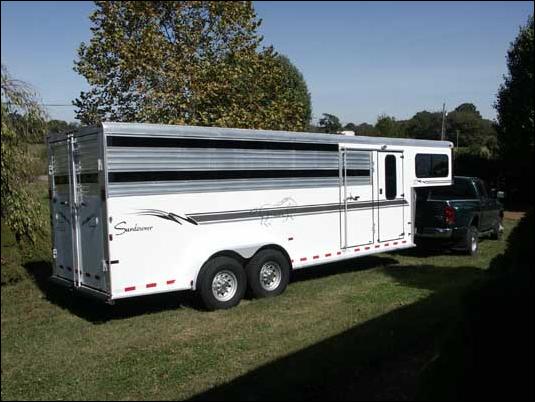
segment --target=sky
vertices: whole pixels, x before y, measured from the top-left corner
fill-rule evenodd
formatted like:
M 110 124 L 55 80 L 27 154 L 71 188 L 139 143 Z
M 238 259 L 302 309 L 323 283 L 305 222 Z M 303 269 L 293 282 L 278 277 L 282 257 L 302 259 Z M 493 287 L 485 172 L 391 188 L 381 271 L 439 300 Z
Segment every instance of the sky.
M 495 119 L 493 105 L 497 91 L 506 73 L 506 51 L 533 11 L 533 2 L 315 2 L 293 2 L 254 2 L 257 13 L 262 20 L 260 31 L 266 45 L 273 45 L 278 52 L 287 55 L 303 74 L 312 97 L 313 115 L 316 121 L 324 113 L 336 114 L 343 123 L 375 123 L 378 115 L 387 114 L 399 120 L 408 119 L 420 110 L 440 111 L 444 102 L 448 111 L 465 102 L 474 103 L 485 119 Z M 36 89 L 44 103 L 49 105 L 68 104 L 88 88 L 87 82 L 72 69 L 79 45 L 91 38 L 89 15 L 94 7 L 92 2 L 1 2 L 1 60 L 13 77 L 28 82 Z M 51 118 L 74 121 L 74 106 L 47 106 Z

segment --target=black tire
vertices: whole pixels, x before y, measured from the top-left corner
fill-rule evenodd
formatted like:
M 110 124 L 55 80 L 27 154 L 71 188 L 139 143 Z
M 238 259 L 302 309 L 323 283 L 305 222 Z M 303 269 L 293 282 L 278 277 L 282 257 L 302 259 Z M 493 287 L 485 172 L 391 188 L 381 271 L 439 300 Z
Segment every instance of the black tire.
M 469 226 L 471 227 L 467 230 L 465 241 L 465 250 L 466 254 L 473 256 L 476 256 L 478 252 L 479 248 L 479 236 L 477 228 L 473 226 Z
M 269 249 L 265 249 L 258 252 L 249 262 L 246 266 L 246 270 L 249 288 L 253 296 L 257 298 L 271 297 L 276 296 L 284 292 L 289 282 L 290 266 L 287 259 L 283 253 L 277 250 Z
M 197 290 L 206 308 L 211 311 L 221 309 L 227 309 L 238 305 L 245 293 L 247 285 L 247 279 L 242 265 L 236 260 L 232 258 L 224 256 L 220 256 L 212 259 L 204 264 L 199 275 Z
M 502 222 L 501 217 L 495 224 L 491 233 L 491 234 L 490 238 L 493 240 L 501 240 L 503 232 L 502 227 Z

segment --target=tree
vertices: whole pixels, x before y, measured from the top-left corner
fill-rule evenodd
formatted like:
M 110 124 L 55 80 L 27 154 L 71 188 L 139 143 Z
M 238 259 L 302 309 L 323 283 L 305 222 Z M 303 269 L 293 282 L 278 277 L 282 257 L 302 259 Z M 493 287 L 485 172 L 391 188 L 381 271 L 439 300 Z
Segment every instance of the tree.
M 403 127 L 398 123 L 394 117 L 388 116 L 385 114 L 381 114 L 378 118 L 375 127 L 377 131 L 379 136 L 388 137 L 405 137 L 405 133 Z
M 507 59 L 508 75 L 504 76 L 504 83 L 500 86 L 495 105 L 497 112 L 497 125 L 500 154 L 505 168 L 508 181 L 511 189 L 516 189 L 520 192 L 519 197 L 527 201 L 533 201 L 533 180 L 534 124 L 535 116 L 533 100 L 534 94 L 533 68 L 534 62 L 534 25 L 533 16 L 530 16 L 526 25 L 520 28 L 520 32 L 508 50 Z
M 373 125 L 366 123 L 360 123 L 356 128 L 356 132 L 355 130 L 356 135 L 367 136 L 376 136 L 379 134 L 378 133 L 376 129 Z
M 425 110 L 415 114 L 412 118 L 407 121 L 407 133 L 410 138 L 435 140 L 439 140 L 441 131 L 442 121 L 442 113 L 438 112 L 430 112 Z
M 352 131 L 356 133 L 357 129 L 357 127 L 354 123 L 350 122 L 351 123 L 347 123 L 343 128 L 343 130 L 348 131 Z
M 303 110 L 299 117 L 302 121 L 298 124 L 303 126 L 303 130 L 309 124 L 312 116 L 312 107 L 311 96 L 304 78 L 302 74 L 296 66 L 292 64 L 288 57 L 280 54 L 278 54 L 277 59 L 281 65 L 283 70 L 281 87 L 287 92 L 288 96 L 295 105 L 302 105 Z
M 319 125 L 325 133 L 337 133 L 341 131 L 342 130 L 342 126 L 340 121 L 338 117 L 334 115 L 330 114 L 324 113 L 322 118 L 319 121 Z
M 31 159 L 26 144 L 34 133 L 27 130 L 21 130 L 20 122 L 24 121 L 31 125 L 35 131 L 39 130 L 41 139 L 45 131 L 45 113 L 38 102 L 35 92 L 28 84 L 12 78 L 4 65 L 2 65 L 1 76 L 1 214 L 2 218 L 15 234 L 18 241 L 25 237 L 34 241 L 36 232 L 41 225 L 38 209 L 38 204 L 34 197 L 28 192 L 27 188 L 32 179 L 28 164 Z
M 50 133 L 59 133 L 72 131 L 78 129 L 80 126 L 80 124 L 75 122 L 65 122 L 67 121 L 52 119 L 54 120 L 51 120 L 46 123 L 47 127 L 47 131 Z
M 118 2 L 96 1 L 96 10 L 90 17 L 93 35 L 89 43 L 80 44 L 75 70 L 85 77 L 90 85 L 90 89 L 73 102 L 77 109 L 77 117 L 85 124 L 106 120 L 112 120 L 213 126 L 303 130 L 311 113 L 299 73 L 284 58 L 278 57 L 272 46 L 260 49 L 262 38 L 257 32 L 261 22 L 257 17 L 251 2 L 164 1 L 142 2 Z
M 463 103 L 454 109 L 455 112 L 465 112 L 477 115 L 479 118 L 483 118 L 479 112 L 474 104 L 470 103 Z
M 475 106 L 470 103 L 464 103 L 456 108 L 451 112 L 447 114 L 447 124 L 446 131 L 448 134 L 448 139 L 460 147 L 465 147 L 469 148 L 471 154 L 488 157 L 492 156 L 496 149 L 496 134 L 491 121 L 483 119 Z

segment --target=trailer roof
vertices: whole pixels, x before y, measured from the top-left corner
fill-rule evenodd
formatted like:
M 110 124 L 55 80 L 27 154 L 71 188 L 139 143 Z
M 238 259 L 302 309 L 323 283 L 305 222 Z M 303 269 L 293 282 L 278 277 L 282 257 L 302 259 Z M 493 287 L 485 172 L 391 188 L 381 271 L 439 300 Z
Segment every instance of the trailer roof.
M 303 142 L 329 144 L 337 144 L 341 143 L 400 146 L 412 146 L 446 148 L 453 148 L 453 143 L 449 141 L 442 141 L 362 136 L 349 136 L 333 134 L 268 130 L 244 129 L 179 125 L 169 125 L 142 123 L 103 122 L 99 125 L 81 128 L 75 135 L 85 135 L 101 128 L 105 134 L 109 134 L 129 136 L 156 137 L 181 137 L 244 140 L 264 140 L 286 142 Z M 54 140 L 59 139 L 55 136 Z

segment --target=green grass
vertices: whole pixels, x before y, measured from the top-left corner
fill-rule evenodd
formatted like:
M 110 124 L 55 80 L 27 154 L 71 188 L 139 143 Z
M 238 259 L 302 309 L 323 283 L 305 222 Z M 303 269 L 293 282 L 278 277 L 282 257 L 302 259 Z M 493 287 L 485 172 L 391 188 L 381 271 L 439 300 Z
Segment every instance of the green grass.
M 407 399 L 415 396 L 420 372 L 432 358 L 446 330 L 458 319 L 461 292 L 481 276 L 492 259 L 504 250 L 506 241 L 482 241 L 478 259 L 456 254 L 427 254 L 415 249 L 393 254 L 382 254 L 296 272 L 286 292 L 275 299 L 245 300 L 237 307 L 228 311 L 202 312 L 190 293 L 176 293 L 126 300 L 111 307 L 49 289 L 45 279 L 50 266 L 45 253 L 47 239 L 45 235 L 34 253 L 21 250 L 19 259 L 27 275 L 17 283 L 2 287 L 1 322 L 2 377 L 1 394 L 2 399 L 277 399 L 309 399 L 324 398 L 347 399 Z M 505 220 L 506 237 L 517 221 Z M 2 255 L 10 249 L 2 237 Z

